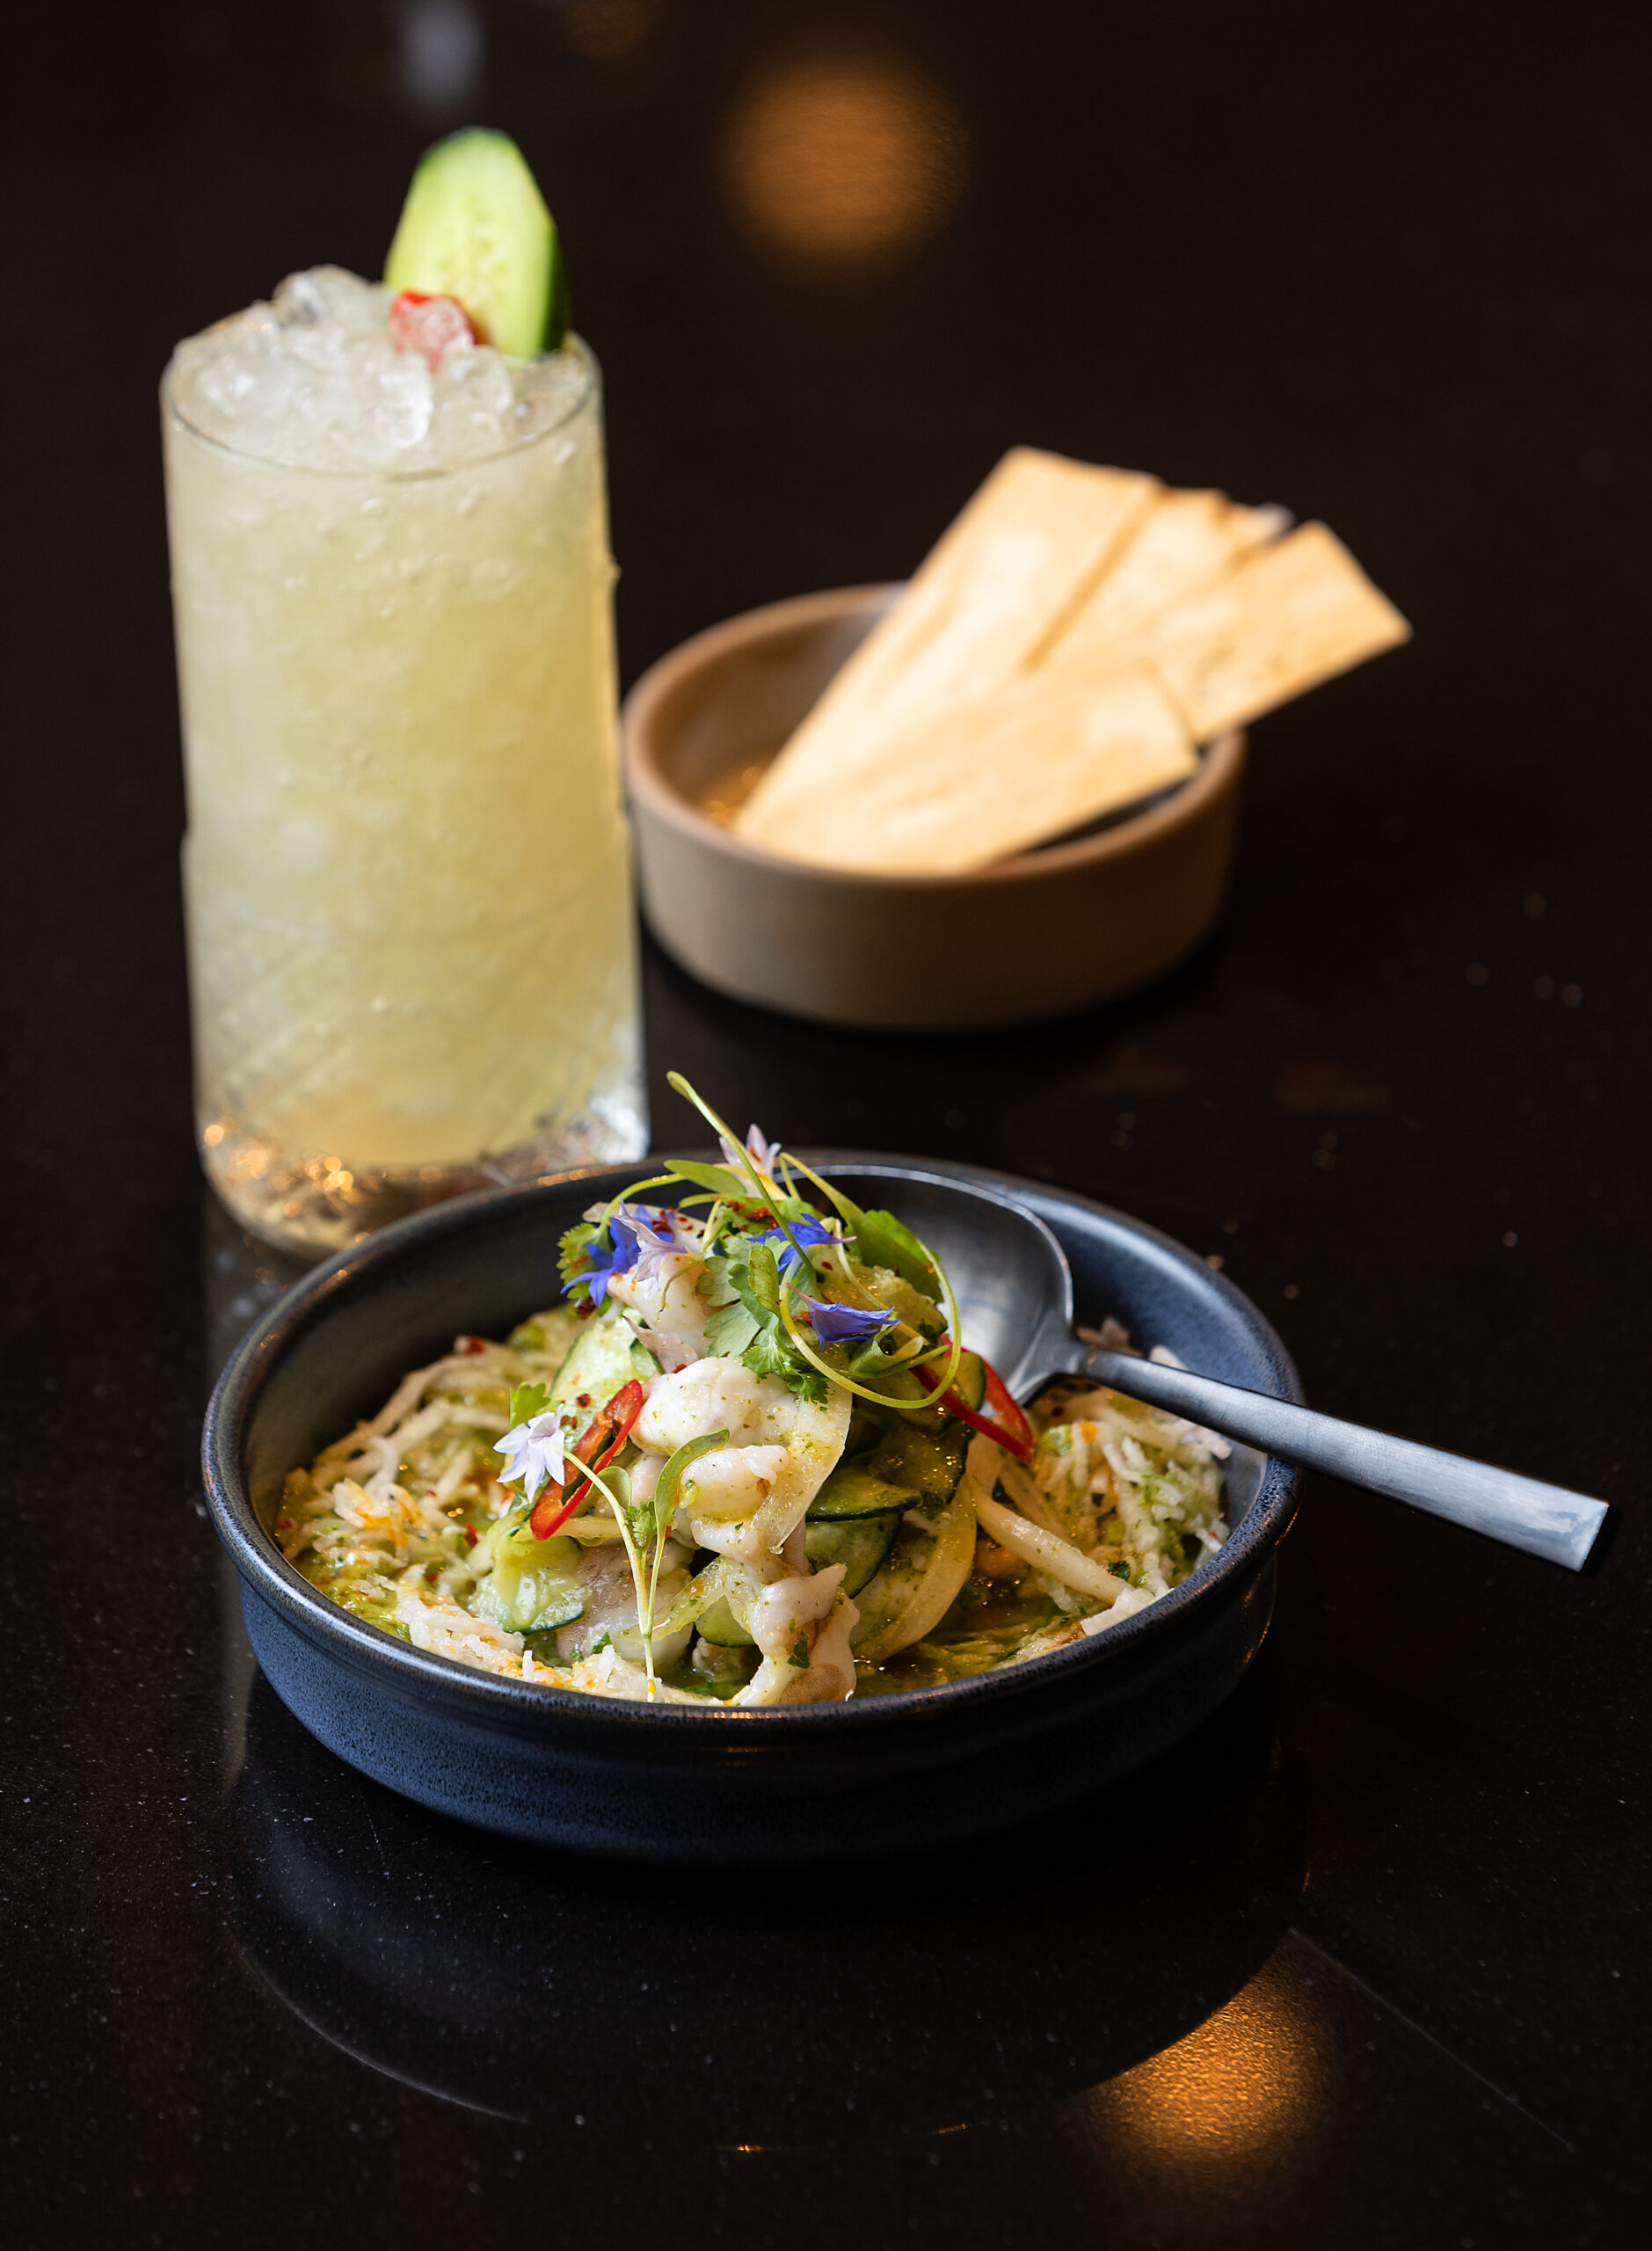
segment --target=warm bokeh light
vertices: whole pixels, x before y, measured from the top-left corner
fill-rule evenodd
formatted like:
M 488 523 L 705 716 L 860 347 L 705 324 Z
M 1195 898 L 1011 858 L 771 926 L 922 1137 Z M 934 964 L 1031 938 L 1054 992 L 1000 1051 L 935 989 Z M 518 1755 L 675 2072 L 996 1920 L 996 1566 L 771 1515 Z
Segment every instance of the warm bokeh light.
M 1164 2157 L 1226 2159 L 1250 2156 L 1301 2130 L 1311 2112 L 1314 2073 L 1310 2032 L 1282 1978 L 1265 1971 L 1188 2036 L 1094 2092 L 1094 2101 L 1110 2123 Z
M 750 224 L 778 246 L 822 259 L 855 260 L 904 247 L 939 224 L 955 200 L 967 161 L 966 135 L 950 102 L 913 74 L 879 63 L 826 60 L 792 64 L 761 83 L 735 113 L 725 144 L 728 174 L 739 205 Z

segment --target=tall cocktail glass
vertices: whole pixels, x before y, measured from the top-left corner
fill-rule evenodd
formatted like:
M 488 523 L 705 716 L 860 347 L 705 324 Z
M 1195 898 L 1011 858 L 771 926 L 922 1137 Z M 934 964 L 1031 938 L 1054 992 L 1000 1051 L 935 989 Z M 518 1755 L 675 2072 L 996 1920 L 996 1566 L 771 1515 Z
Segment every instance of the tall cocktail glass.
M 327 296 L 288 294 L 178 349 L 163 386 L 168 508 L 188 800 L 185 868 L 200 1143 L 207 1175 L 232 1213 L 263 1236 L 298 1246 L 332 1247 L 415 1206 L 481 1184 L 639 1155 L 645 1146 L 630 864 L 616 775 L 611 600 L 598 368 L 577 340 L 537 373 L 473 352 L 423 391 L 424 363 L 347 322 L 336 350 Z

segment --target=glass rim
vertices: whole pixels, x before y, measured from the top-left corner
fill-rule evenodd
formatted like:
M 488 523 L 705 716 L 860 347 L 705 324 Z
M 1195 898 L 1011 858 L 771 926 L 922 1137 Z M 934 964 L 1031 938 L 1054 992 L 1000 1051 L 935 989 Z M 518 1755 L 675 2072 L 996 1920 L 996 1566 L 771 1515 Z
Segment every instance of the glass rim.
M 294 476 L 333 481 L 404 484 L 428 482 L 477 470 L 528 450 L 561 430 L 596 397 L 600 370 L 594 354 L 581 337 L 570 331 L 562 349 L 576 356 L 583 379 L 564 409 L 544 426 L 492 451 L 455 462 L 413 468 L 382 467 L 337 468 L 288 462 L 234 443 L 193 421 L 177 397 L 173 379 L 178 360 L 178 346 L 163 370 L 159 389 L 163 410 L 169 420 L 193 440 L 234 460 Z

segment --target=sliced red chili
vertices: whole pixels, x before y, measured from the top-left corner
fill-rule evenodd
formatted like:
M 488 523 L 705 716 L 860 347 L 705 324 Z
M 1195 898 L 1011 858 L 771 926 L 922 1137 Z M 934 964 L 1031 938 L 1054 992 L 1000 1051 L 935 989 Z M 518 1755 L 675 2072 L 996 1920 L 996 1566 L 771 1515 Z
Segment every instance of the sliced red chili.
M 600 1472 L 615 1458 L 628 1439 L 646 1400 L 643 1383 L 634 1379 L 620 1388 L 599 1411 L 573 1450 L 574 1458 Z M 577 1484 L 571 1497 L 564 1501 L 564 1486 L 547 1485 L 537 1497 L 528 1523 L 535 1539 L 549 1539 L 581 1502 L 588 1487 L 582 1478 Z
M 578 1459 L 600 1470 L 614 1460 L 629 1437 L 645 1403 L 645 1391 L 640 1380 L 633 1379 L 618 1390 L 600 1409 L 573 1450 Z
M 478 1356 L 488 1350 L 488 1341 L 483 1337 L 473 1334 L 463 1334 L 455 1338 L 455 1353 L 469 1356 Z
M 585 1489 L 583 1481 L 571 1498 L 564 1504 L 564 1487 L 561 1484 L 547 1483 L 537 1497 L 529 1518 L 529 1527 L 534 1537 L 539 1540 L 549 1539 L 578 1505 Z
M 1030 1462 L 1035 1438 L 1029 1420 L 991 1364 L 982 1359 L 986 1387 L 982 1410 L 971 1408 L 954 1388 L 943 1394 L 939 1403 L 946 1411 L 1002 1446 L 1023 1464 Z

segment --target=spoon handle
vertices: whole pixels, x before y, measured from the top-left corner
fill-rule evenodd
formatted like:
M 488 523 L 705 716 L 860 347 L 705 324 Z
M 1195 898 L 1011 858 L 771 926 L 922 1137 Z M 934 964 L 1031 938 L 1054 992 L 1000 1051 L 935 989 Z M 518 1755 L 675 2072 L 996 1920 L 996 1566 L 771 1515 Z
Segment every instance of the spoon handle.
M 1326 1416 L 1292 1402 L 1147 1359 L 1075 1345 L 1070 1357 L 1070 1370 L 1264 1452 L 1386 1496 L 1576 1570 L 1583 1567 L 1607 1512 L 1605 1504 L 1558 1487 Z

